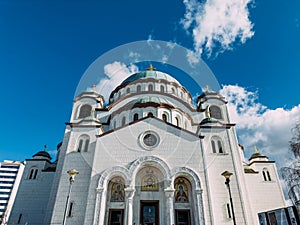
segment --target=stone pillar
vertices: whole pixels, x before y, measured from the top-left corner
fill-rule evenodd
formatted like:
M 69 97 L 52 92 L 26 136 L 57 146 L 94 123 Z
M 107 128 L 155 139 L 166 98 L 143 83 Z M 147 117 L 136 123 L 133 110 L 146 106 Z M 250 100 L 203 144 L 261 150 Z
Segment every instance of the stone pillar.
M 165 212 L 166 220 L 166 225 L 171 225 L 175 224 L 174 215 L 174 192 L 175 190 L 171 187 L 167 187 L 169 188 L 164 189 L 166 200 L 166 214 Z
M 102 225 L 104 224 L 105 206 L 105 202 L 104 204 L 105 198 L 103 199 L 104 192 L 104 188 L 102 187 L 96 189 L 96 202 L 94 218 L 94 225 Z
M 195 201 L 195 209 L 197 209 L 197 214 L 196 214 L 197 216 L 196 221 L 195 221 L 197 225 L 203 225 L 205 224 L 204 215 L 203 205 L 202 196 L 203 190 L 201 189 L 195 189 L 196 198 Z
M 124 225 L 132 225 L 133 223 L 133 200 L 135 189 L 131 187 L 125 188 L 125 194 L 126 200 L 125 217 L 125 221 Z

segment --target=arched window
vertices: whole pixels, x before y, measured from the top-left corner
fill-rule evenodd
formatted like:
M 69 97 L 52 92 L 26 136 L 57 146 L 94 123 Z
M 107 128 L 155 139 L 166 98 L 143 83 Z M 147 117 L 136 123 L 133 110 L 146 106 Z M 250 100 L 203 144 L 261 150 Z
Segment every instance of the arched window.
M 164 86 L 162 84 L 160 87 L 160 90 L 163 94 L 165 91 Z
M 181 99 L 183 99 L 183 93 L 181 91 L 180 94 Z
M 148 87 L 148 91 L 153 91 L 153 85 L 151 83 Z
M 171 88 L 172 94 L 175 94 L 175 89 L 173 88 Z
M 137 121 L 139 118 L 138 113 L 135 113 L 133 119 L 133 121 Z
M 212 150 L 213 153 L 216 153 L 216 149 L 215 142 L 214 140 L 211 140 Z
M 85 118 L 91 116 L 91 114 L 92 106 L 91 106 L 87 104 L 86 104 L 82 106 L 81 106 L 78 118 Z
M 213 154 L 214 153 L 224 153 L 223 145 L 221 139 L 218 137 L 213 137 L 211 140 L 211 144 Z
M 147 116 L 149 117 L 153 117 L 153 113 L 151 112 L 149 112 Z
M 209 108 L 210 112 L 210 116 L 213 118 L 217 119 L 221 119 L 223 118 L 222 116 L 221 109 L 217 106 L 210 106 Z
M 179 118 L 177 117 L 175 117 L 176 126 L 179 126 Z
M 77 151 L 78 152 L 86 152 L 88 151 L 90 139 L 88 135 L 82 135 L 78 138 Z
M 124 126 L 126 122 L 126 119 L 125 115 L 122 119 L 122 126 Z
M 127 94 L 130 93 L 130 88 L 127 88 L 126 92 Z
M 162 116 L 163 121 L 167 122 L 167 116 L 168 115 L 164 114 Z
M 137 92 L 141 92 L 141 86 L 139 84 L 137 87 Z
M 32 180 L 37 178 L 38 169 L 34 167 L 35 168 L 31 168 L 30 171 L 28 179 L 32 179 Z
M 267 168 L 264 168 L 262 172 L 264 180 L 265 181 L 271 181 L 271 177 L 269 172 Z
M 116 119 L 113 124 L 113 129 L 117 128 L 116 127 Z

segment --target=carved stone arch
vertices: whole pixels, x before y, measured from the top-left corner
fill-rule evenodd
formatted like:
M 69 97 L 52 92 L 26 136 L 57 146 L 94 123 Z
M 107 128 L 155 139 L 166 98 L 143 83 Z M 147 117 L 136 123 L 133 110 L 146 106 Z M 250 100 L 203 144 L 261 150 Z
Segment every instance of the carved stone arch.
M 127 186 L 130 182 L 130 178 L 128 169 L 124 167 L 116 166 L 108 169 L 107 169 L 101 173 L 98 183 L 98 187 L 96 188 L 100 188 L 107 187 L 108 182 L 114 177 L 118 176 L 122 177 L 125 181 L 125 185 Z
M 132 163 L 129 169 L 129 172 L 131 179 L 132 177 L 131 184 L 133 187 L 135 184 L 135 182 L 136 176 L 139 170 L 145 165 L 147 165 L 147 163 L 151 163 L 151 166 L 154 166 L 159 169 L 162 173 L 165 181 L 169 181 L 171 178 L 170 174 L 171 175 L 169 166 L 161 159 L 157 157 L 153 156 L 145 156 L 139 158 Z
M 171 174 L 172 180 L 172 184 L 176 178 L 180 176 L 182 176 L 188 179 L 192 185 L 193 189 L 201 190 L 201 183 L 199 177 L 192 169 L 185 167 L 177 167 L 173 169 L 172 168 Z

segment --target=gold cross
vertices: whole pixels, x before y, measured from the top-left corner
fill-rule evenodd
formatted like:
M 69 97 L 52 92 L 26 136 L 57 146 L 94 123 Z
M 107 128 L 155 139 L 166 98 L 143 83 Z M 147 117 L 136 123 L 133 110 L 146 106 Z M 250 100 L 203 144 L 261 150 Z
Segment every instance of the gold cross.
M 149 67 L 150 68 L 145 69 L 151 71 L 156 70 L 156 67 L 155 69 L 151 63 Z

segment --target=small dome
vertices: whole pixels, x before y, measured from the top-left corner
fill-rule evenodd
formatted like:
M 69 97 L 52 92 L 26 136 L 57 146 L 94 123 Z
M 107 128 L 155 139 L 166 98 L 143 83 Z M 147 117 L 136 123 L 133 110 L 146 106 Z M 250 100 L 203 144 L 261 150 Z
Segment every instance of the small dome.
M 256 153 L 252 154 L 249 160 L 251 160 L 257 158 L 268 158 L 268 157 L 264 155 L 259 152 L 254 152 Z
M 49 160 L 53 159 L 52 158 L 49 153 L 43 150 L 41 151 L 40 151 L 31 157 L 35 158 L 44 159 L 45 158 Z
M 179 85 L 181 85 L 177 80 L 168 74 L 163 72 L 152 70 L 146 70 L 148 71 L 139 72 L 132 75 L 123 81 L 121 85 L 132 82 L 139 79 L 144 79 L 153 78 L 158 80 L 163 79 L 161 80 L 166 80 L 166 81 L 175 83 Z

